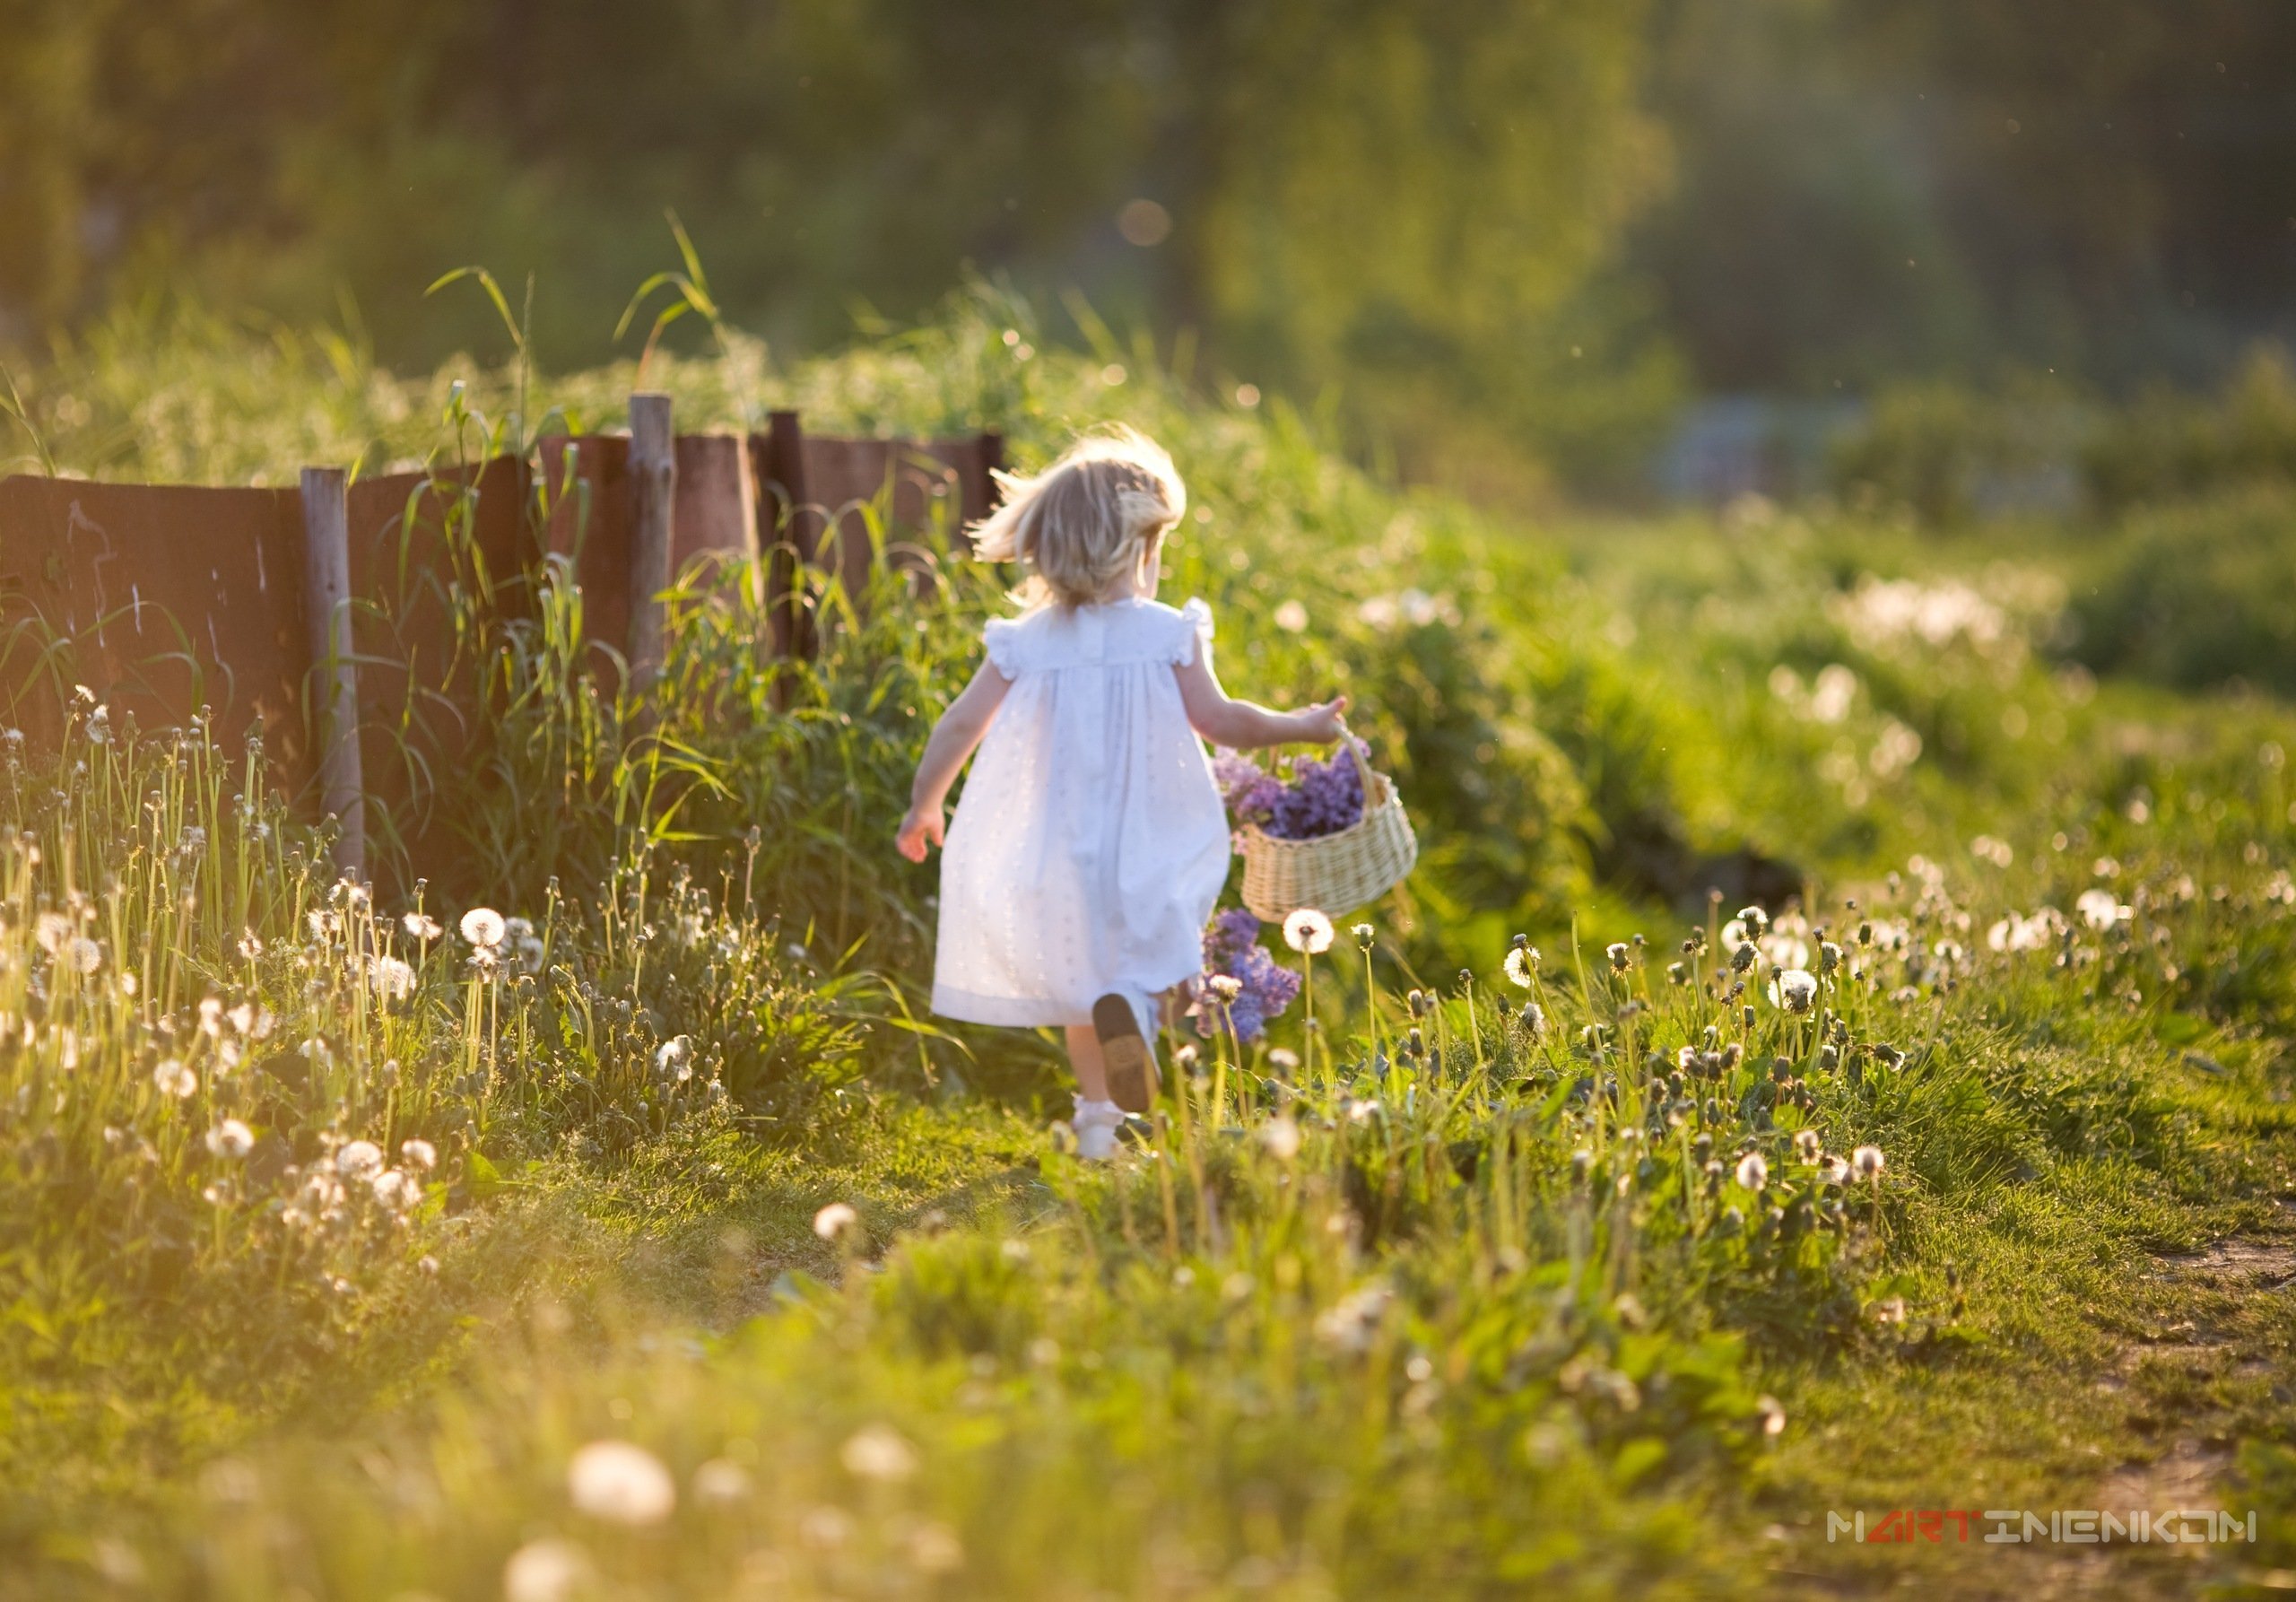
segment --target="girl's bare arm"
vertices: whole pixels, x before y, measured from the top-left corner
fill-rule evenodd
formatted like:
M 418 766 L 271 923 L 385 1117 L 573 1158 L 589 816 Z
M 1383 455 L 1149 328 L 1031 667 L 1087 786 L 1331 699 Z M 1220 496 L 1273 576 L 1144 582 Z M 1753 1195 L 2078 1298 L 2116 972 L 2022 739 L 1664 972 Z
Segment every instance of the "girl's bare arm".
M 898 849 L 911 862 L 923 862 L 927 852 L 927 841 L 938 846 L 944 840 L 944 799 L 965 763 L 984 737 L 1012 683 L 991 664 L 984 661 L 970 683 L 937 721 L 930 736 L 913 783 L 911 804 L 897 834 Z
M 1344 695 L 1294 712 L 1279 712 L 1249 701 L 1231 698 L 1220 685 L 1205 652 L 1198 649 L 1189 662 L 1175 669 L 1187 718 L 1197 733 L 1215 744 L 1242 751 L 1291 743 L 1332 744 L 1343 736 L 1341 718 L 1348 703 Z

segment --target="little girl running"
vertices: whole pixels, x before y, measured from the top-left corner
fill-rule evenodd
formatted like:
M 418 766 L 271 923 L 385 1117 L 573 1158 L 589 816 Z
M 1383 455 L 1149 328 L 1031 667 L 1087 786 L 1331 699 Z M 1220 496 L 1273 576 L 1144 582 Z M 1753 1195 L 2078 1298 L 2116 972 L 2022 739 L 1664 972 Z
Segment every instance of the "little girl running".
M 933 1010 L 950 1018 L 1011 1027 L 1063 1026 L 1079 1090 L 1074 1125 L 1082 1155 L 1109 1156 L 1125 1111 L 1147 1111 L 1159 1089 L 1152 1049 L 1155 1000 L 1201 972 L 1202 936 L 1230 869 L 1231 828 L 1203 742 L 1241 749 L 1340 738 L 1344 697 L 1289 714 L 1228 697 L 1210 666 L 1211 612 L 1199 598 L 1179 610 L 1156 601 L 1162 544 L 1185 512 L 1186 490 L 1167 453 L 1134 431 L 1087 435 L 1037 477 L 1003 477 L 1006 501 L 974 534 L 977 556 L 1028 567 L 1020 616 L 990 621 L 985 631 L 986 661 L 933 728 L 897 840 L 911 862 L 944 840 L 944 801 L 969 756 L 979 754 L 944 842 Z

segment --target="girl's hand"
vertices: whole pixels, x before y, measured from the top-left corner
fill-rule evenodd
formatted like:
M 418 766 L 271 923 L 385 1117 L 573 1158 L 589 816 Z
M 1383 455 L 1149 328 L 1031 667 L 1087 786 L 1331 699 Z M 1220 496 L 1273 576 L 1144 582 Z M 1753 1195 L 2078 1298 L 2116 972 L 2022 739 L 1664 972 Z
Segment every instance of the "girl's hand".
M 902 857 L 914 863 L 922 863 L 927 856 L 927 841 L 937 847 L 944 841 L 944 814 L 943 806 L 935 803 L 930 806 L 912 805 L 900 825 L 896 845 Z
M 1328 744 L 1337 742 L 1346 735 L 1343 716 L 1349 703 L 1347 696 L 1342 695 L 1329 701 L 1306 709 L 1296 714 L 1300 732 L 1298 738 L 1304 742 Z

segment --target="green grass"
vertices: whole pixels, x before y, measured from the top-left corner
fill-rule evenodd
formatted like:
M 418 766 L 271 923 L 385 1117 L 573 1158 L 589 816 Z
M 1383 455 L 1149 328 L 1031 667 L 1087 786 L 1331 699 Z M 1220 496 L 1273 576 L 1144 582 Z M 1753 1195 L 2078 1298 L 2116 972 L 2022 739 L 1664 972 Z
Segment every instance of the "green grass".
M 250 779 L 245 754 L 78 718 L 64 752 L 0 756 L 0 1597 L 494 1598 L 519 1551 L 530 1596 L 1709 1595 L 1927 1583 L 2000 1595 L 2071 1584 L 2063 1553 L 1828 1545 L 1829 1508 L 2096 1506 L 2109 1476 L 2199 1455 L 2209 1502 L 2263 1512 L 2259 1548 L 2104 1554 L 2111 1585 L 2161 1592 L 2290 1564 L 2291 1299 L 2272 1282 L 2177 1261 L 2228 1237 L 2270 1254 L 2290 1242 L 2295 718 L 2255 694 L 2184 694 L 2079 670 L 2062 626 L 2084 553 L 2068 531 L 1938 544 L 1849 519 L 1537 525 L 1380 485 L 1325 453 L 1308 418 L 1199 401 L 1143 346 L 1039 352 L 1025 310 L 972 295 L 935 324 L 788 373 L 746 348 L 655 366 L 690 421 L 794 401 L 822 427 L 1004 428 L 1025 463 L 1096 418 L 1124 415 L 1171 444 L 1205 513 L 1177 543 L 1171 590 L 1213 600 L 1226 682 L 1278 702 L 1345 686 L 1414 812 L 1425 854 L 1410 885 L 1314 969 L 1319 1039 L 1287 1017 L 1261 1047 L 1205 1040 L 1148 1144 L 1109 1167 L 1080 1167 L 1046 1126 L 1065 1101 L 1050 1040 L 927 1020 L 932 879 L 887 849 L 924 727 L 966 675 L 1000 579 L 941 562 L 926 584 L 819 590 L 827 646 L 804 669 L 761 670 L 744 586 L 694 584 L 675 600 L 672 668 L 648 702 L 578 670 L 563 590 L 531 625 L 490 623 L 477 754 L 430 796 L 459 843 L 418 864 L 438 936 L 329 885 L 318 841 Z M 380 376 L 343 348 L 191 324 L 163 339 L 91 344 L 26 385 L 67 466 L 239 477 L 316 454 L 419 457 L 442 440 L 529 436 L 505 408 L 610 417 L 631 374 Z M 674 1483 L 675 1511 L 627 1525 L 569 1500 L 574 1453 L 601 1440 L 639 1442 Z M 1735 970 L 1723 926 L 1754 899 L 1779 921 L 1762 960 Z M 456 922 L 478 903 L 530 920 L 477 966 Z M 1831 1184 L 1797 1141 L 1883 1153 L 1879 1176 Z M 1822 974 L 1807 1015 L 1767 995 L 1779 962 Z M 1531 988 L 1500 971 L 1518 930 L 1544 953 Z M 227 1118 L 248 1127 L 244 1155 L 204 1138 Z M 858 1223 L 824 1240 L 816 1215 L 842 1201 Z

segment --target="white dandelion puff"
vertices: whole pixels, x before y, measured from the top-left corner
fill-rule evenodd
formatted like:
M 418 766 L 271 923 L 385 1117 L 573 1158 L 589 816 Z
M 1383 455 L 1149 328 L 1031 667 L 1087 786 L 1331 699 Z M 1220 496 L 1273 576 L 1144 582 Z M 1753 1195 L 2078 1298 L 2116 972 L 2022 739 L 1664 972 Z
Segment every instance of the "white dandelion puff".
M 488 951 L 500 946 L 508 933 L 506 920 L 493 909 L 482 906 L 471 909 L 463 915 L 458 927 L 463 938 L 474 947 Z
M 1283 927 L 1285 940 L 1292 949 L 1309 954 L 1320 954 L 1329 949 L 1335 939 L 1335 929 L 1328 917 L 1319 910 L 1310 908 L 1300 908 L 1291 913 L 1285 919 Z
M 568 1467 L 568 1486 L 570 1502 L 578 1511 L 604 1521 L 630 1526 L 644 1526 L 662 1522 L 674 1510 L 676 1493 L 674 1479 L 659 1459 L 645 1449 L 627 1441 L 599 1440 L 577 1450 Z
M 918 1467 L 918 1454 L 909 1442 L 890 1426 L 874 1424 L 863 1428 L 848 1440 L 840 1450 L 840 1460 L 848 1471 L 857 1477 L 884 1483 L 894 1483 L 912 1477 Z
M 216 1156 L 230 1160 L 244 1159 L 254 1145 L 254 1135 L 247 1124 L 238 1119 L 225 1119 L 215 1125 L 204 1137 L 209 1151 Z
M 198 1088 L 196 1074 L 179 1059 L 170 1058 L 161 1062 L 153 1070 L 153 1083 L 161 1094 L 178 1100 L 187 1098 Z
M 1768 1181 L 1769 1172 L 1766 1160 L 1758 1153 L 1747 1153 L 1736 1165 L 1735 1177 L 1737 1184 L 1747 1190 L 1758 1192 L 1764 1188 Z
M 1879 1147 L 1868 1145 L 1857 1147 L 1851 1156 L 1851 1167 L 1858 1179 L 1866 1180 L 1877 1179 L 1886 1166 L 1884 1155 Z
M 823 1241 L 834 1241 L 860 1228 L 860 1219 L 857 1211 L 848 1203 L 839 1201 L 826 1205 L 818 1210 L 813 1221 L 813 1232 Z

